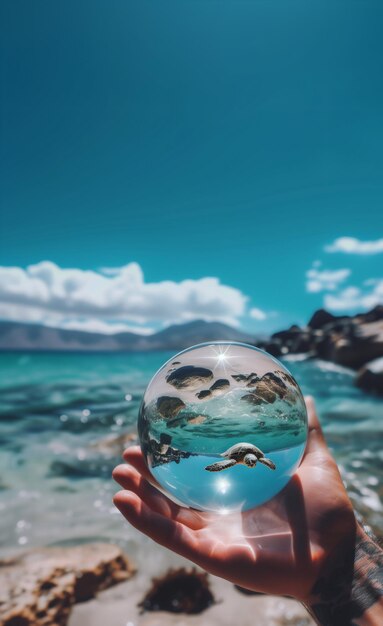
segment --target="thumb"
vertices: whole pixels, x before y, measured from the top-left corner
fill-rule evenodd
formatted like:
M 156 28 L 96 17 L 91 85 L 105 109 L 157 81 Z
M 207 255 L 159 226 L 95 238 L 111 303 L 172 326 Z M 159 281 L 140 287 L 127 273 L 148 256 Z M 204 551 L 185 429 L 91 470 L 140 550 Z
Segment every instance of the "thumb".
M 329 452 L 323 432 L 317 413 L 314 401 L 311 396 L 306 396 L 305 399 L 308 417 L 308 436 L 305 455 L 315 452 Z

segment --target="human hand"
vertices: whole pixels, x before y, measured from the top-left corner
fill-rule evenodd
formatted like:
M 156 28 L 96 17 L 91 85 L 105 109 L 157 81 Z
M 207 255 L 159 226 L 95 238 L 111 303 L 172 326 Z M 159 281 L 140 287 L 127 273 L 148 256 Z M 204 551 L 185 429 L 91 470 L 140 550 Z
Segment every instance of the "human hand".
M 352 505 L 344 487 L 336 464 L 326 444 L 312 398 L 307 398 L 309 429 L 306 450 L 301 464 L 287 485 L 279 494 L 266 504 L 245 512 L 225 515 L 201 512 L 179 506 L 162 493 L 149 471 L 139 447 L 129 448 L 123 455 L 128 464 L 118 465 L 112 475 L 123 488 L 114 498 L 115 505 L 132 525 L 155 541 L 192 561 L 207 571 L 248 589 L 271 594 L 292 596 L 306 604 L 314 614 L 330 604 L 333 610 L 333 598 L 321 598 L 321 580 L 331 586 L 331 577 L 343 563 L 346 570 L 337 572 L 345 581 L 345 594 L 349 596 L 356 542 L 363 532 L 357 525 Z M 344 622 L 327 620 L 320 623 L 340 625 Z

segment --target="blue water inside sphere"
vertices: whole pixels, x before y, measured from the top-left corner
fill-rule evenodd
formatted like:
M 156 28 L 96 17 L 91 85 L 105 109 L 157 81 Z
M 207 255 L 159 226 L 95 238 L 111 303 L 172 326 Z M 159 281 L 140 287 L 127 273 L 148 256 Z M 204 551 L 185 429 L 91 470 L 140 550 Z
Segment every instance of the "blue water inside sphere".
M 176 355 L 162 366 L 149 383 L 141 405 L 138 421 L 138 429 L 142 450 L 150 471 L 169 497 L 185 506 L 207 511 L 229 512 L 235 510 L 246 510 L 262 504 L 277 494 L 287 483 L 301 461 L 307 438 L 307 417 L 305 404 L 298 385 L 290 373 L 279 361 L 263 351 L 246 344 L 226 342 L 196 345 Z

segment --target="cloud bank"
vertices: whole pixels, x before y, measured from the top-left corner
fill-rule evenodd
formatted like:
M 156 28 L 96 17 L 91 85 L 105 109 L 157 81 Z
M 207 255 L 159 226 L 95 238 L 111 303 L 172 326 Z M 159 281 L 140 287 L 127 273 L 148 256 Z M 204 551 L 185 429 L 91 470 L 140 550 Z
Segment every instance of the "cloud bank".
M 326 294 L 324 298 L 324 306 L 333 312 L 344 311 L 368 310 L 383 302 L 383 280 L 378 280 L 374 281 L 368 281 L 371 287 L 367 289 L 354 286 L 350 286 L 342 290 L 336 294 Z
M 338 288 L 338 286 L 348 278 L 351 273 L 351 269 L 327 270 L 317 270 L 318 265 L 317 265 L 306 272 L 306 290 L 311 293 L 317 293 L 323 291 L 332 291 Z
M 237 326 L 239 318 L 245 314 L 248 298 L 238 289 L 222 284 L 216 277 L 206 277 L 195 280 L 188 279 L 178 282 L 168 280 L 155 283 L 146 283 L 141 267 L 135 262 L 120 268 L 104 268 L 98 271 L 77 269 L 64 269 L 49 261 L 45 261 L 25 268 L 15 267 L 0 267 L 0 315 L 2 319 L 39 323 L 66 328 L 76 328 L 98 332 L 116 332 L 124 330 L 147 333 L 156 328 L 170 324 L 190 321 L 195 319 L 214 320 Z
M 372 241 L 362 241 L 356 238 L 348 237 L 342 237 L 337 239 L 331 244 L 325 247 L 325 251 L 331 253 L 337 253 L 337 252 L 349 254 L 367 255 L 383 253 L 383 238 Z

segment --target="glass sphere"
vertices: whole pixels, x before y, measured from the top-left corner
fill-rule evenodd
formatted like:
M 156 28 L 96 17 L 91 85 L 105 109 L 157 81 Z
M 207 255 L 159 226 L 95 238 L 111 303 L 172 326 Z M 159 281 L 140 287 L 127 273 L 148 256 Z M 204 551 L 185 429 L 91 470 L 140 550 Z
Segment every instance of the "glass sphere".
M 300 390 L 294 378 L 280 362 L 265 352 L 249 345 L 230 342 L 198 344 L 181 352 L 164 364 L 151 380 L 144 395 L 138 419 L 138 431 L 142 450 L 150 471 L 168 496 L 182 505 L 200 510 L 226 512 L 250 509 L 265 502 L 277 494 L 287 483 L 299 464 L 304 451 L 307 435 L 307 417 L 305 404 Z

